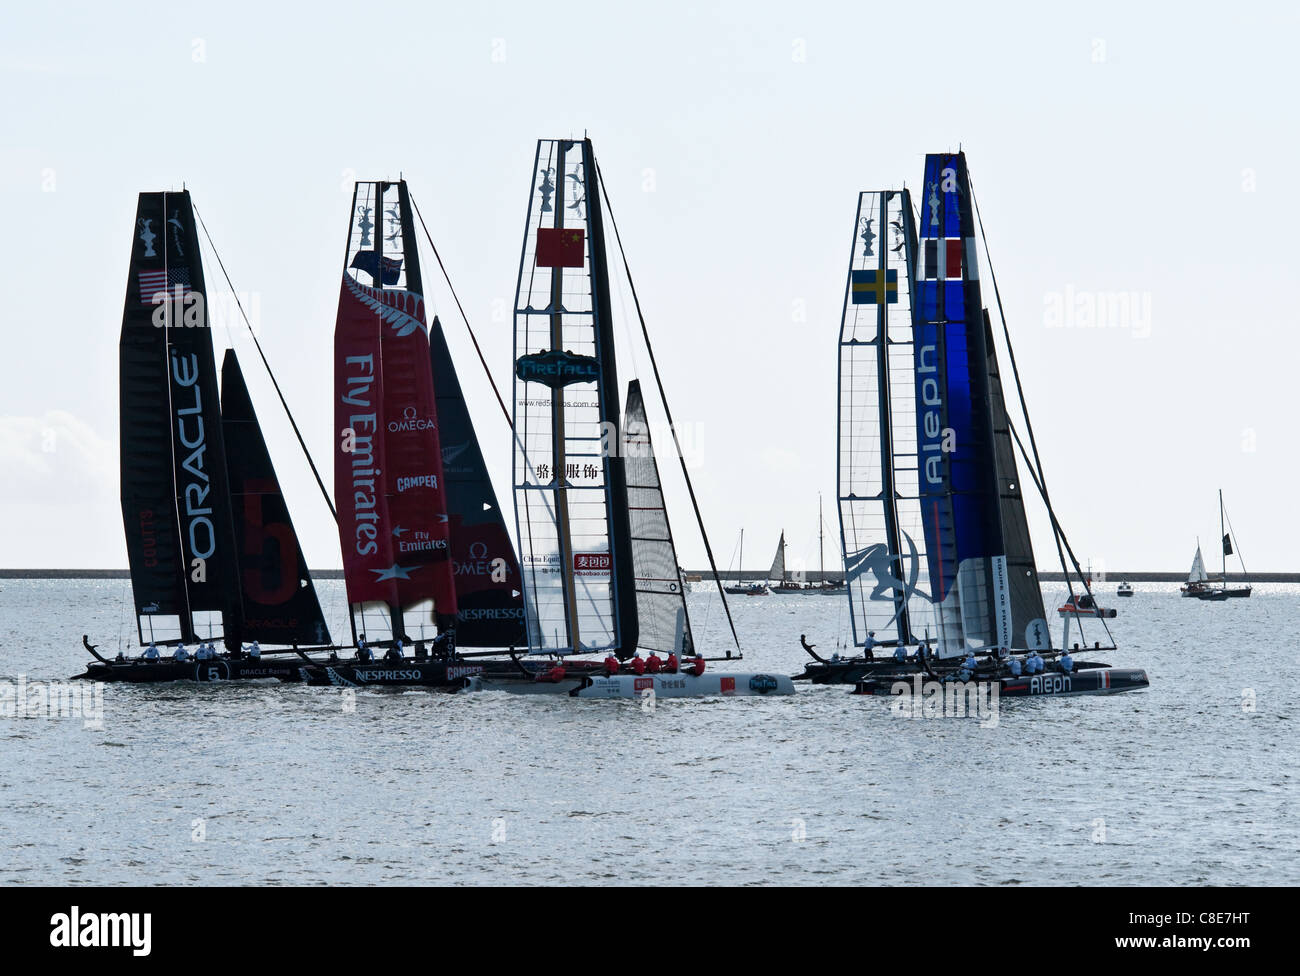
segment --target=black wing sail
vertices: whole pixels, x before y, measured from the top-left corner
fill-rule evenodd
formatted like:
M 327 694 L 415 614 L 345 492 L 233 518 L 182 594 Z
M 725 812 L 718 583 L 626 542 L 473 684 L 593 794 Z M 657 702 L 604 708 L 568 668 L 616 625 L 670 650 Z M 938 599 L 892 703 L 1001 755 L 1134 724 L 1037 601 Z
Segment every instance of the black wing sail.
M 120 496 L 140 642 L 168 638 L 195 639 L 185 589 L 186 572 L 178 537 L 179 524 L 173 484 L 173 466 L 169 415 L 167 335 L 154 321 L 154 294 L 167 291 L 166 242 L 163 193 L 140 193 L 138 201 L 119 347 L 120 437 Z
M 149 619 L 149 639 L 223 639 L 232 648 L 239 642 L 242 613 L 213 347 L 209 329 L 205 285 L 189 193 L 140 194 L 120 346 L 122 469 L 122 504 L 138 617 Z M 157 616 L 165 618 L 161 634 L 152 626 Z M 137 621 L 144 641 L 145 620 Z
M 451 543 L 458 611 L 456 643 L 464 647 L 525 647 L 527 643 L 521 575 L 513 544 L 492 486 L 439 319 L 435 315 L 429 337 L 448 511 L 451 521 Z
M 222 424 L 227 454 L 227 469 L 238 535 L 238 557 L 244 617 L 243 639 L 282 645 L 329 645 L 329 632 L 234 350 L 226 350 L 222 371 Z

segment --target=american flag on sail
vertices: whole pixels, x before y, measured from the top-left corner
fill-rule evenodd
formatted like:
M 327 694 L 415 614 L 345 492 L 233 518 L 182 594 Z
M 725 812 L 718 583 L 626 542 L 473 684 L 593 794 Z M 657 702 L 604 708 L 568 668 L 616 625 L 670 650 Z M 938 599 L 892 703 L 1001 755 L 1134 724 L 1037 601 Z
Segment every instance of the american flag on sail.
M 182 298 L 189 293 L 190 275 L 187 267 L 173 267 L 169 268 L 138 272 L 138 280 L 140 291 L 140 303 L 147 305 L 156 304 L 154 297 L 163 292 L 169 297 L 174 297 L 174 289 L 179 285 L 183 290 Z

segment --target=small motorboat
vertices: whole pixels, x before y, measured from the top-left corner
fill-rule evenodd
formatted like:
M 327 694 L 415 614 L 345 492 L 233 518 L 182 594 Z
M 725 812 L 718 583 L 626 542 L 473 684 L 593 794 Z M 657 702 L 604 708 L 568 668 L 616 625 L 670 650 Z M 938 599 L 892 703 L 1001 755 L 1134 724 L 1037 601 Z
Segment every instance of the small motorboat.
M 1126 581 L 1122 581 L 1118 586 L 1116 592 L 1116 597 L 1132 597 L 1134 594 L 1134 589 L 1131 584 Z
M 1073 596 L 1057 609 L 1061 618 L 1082 617 L 1105 619 L 1110 619 L 1117 616 L 1117 611 L 1113 608 L 1105 608 L 1098 605 L 1090 594 L 1086 593 Z

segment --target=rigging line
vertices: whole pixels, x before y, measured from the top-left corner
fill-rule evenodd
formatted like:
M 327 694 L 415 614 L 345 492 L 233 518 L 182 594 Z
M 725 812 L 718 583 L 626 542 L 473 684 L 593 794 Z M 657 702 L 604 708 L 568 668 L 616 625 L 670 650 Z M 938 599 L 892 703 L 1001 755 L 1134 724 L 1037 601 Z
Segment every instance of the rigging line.
M 605 183 L 598 162 L 595 162 L 597 178 L 619 249 L 651 365 L 674 445 L 681 467 L 715 581 L 719 587 L 719 591 L 736 647 L 740 650 L 740 643 L 722 584 L 717 569 L 716 562 L 703 520 L 666 396 L 635 286 Z
M 972 181 L 971 186 L 971 201 L 978 224 L 996 300 L 1006 346 L 1015 381 L 1019 401 L 1033 455 L 1032 461 L 1025 455 L 1026 463 L 1031 466 L 1031 477 L 1036 467 L 1036 484 L 1040 484 L 1040 492 L 1048 510 L 1055 532 L 1060 532 L 1086 592 L 1092 596 L 1091 583 L 1083 573 L 1055 516 L 1046 484 L 1045 475 L 1028 411 L 1017 362 L 993 265 L 980 210 Z M 1062 558 L 1062 568 L 1065 572 L 1068 591 L 1073 598 L 1074 592 L 1068 569 Z M 1012 426 L 1008 416 L 1008 427 Z
M 513 426 L 510 413 L 506 406 L 465 312 L 440 255 L 434 243 L 412 193 L 410 197 L 412 206 L 420 222 L 425 235 L 447 283 L 450 291 L 468 331 L 481 363 L 508 425 Z
M 1050 511 L 1051 505 L 1046 486 L 1045 475 L 1028 411 L 1017 363 L 1010 336 L 1003 303 L 992 262 L 982 218 L 972 182 L 971 187 L 972 204 L 978 224 L 996 300 L 1000 320 L 1003 326 L 1004 341 L 1006 345 L 1017 389 L 1018 399 L 1026 424 L 1026 428 L 1033 456 L 1032 463 L 1027 455 L 1026 462 L 1032 464 L 1037 473 L 1037 479 L 1041 481 L 1043 498 Z
M 337 524 L 338 518 L 337 511 L 291 411 L 285 397 L 271 368 L 232 282 L 198 209 L 194 206 L 195 214 L 199 221 L 212 252 L 233 295 L 241 316 L 247 328 L 275 390 L 329 510 Z
M 1058 553 L 1065 576 L 1070 598 L 1075 597 L 1068 569 L 1065 562 L 1065 555 L 1061 551 L 1062 543 L 1071 561 L 1084 584 L 1085 591 L 1092 597 L 1091 582 L 1084 573 L 1052 508 L 1048 503 L 1048 513 L 1052 523 L 1057 540 Z M 1030 476 L 1043 499 L 1047 503 L 1046 486 L 1041 483 L 1033 470 L 1028 455 L 1015 427 L 1008 417 L 1008 428 L 1026 462 Z M 1098 617 L 1109 640 L 1113 645 L 1114 639 L 1104 618 Z M 1082 636 L 1082 625 L 1080 617 L 1077 621 Z
M 1225 520 L 1234 545 L 1234 554 L 1238 555 L 1239 560 L 1241 563 L 1243 576 L 1247 576 L 1248 572 L 1245 566 L 1243 557 L 1239 550 L 1239 544 L 1229 516 L 1226 511 L 1226 505 L 1223 509 Z M 1224 575 L 1224 582 L 1226 587 L 1226 572 Z

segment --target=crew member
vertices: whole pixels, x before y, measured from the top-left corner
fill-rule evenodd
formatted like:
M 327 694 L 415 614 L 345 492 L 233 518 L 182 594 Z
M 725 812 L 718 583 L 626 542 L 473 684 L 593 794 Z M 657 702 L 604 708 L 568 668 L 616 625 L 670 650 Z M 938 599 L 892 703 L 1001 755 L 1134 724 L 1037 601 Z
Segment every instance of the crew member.
M 173 654 L 173 659 L 177 661 L 185 661 L 189 660 L 189 655 L 183 643 L 178 643 L 178 644 L 174 653 Z
M 261 654 L 260 644 L 256 639 L 250 644 L 248 652 L 251 659 L 260 660 Z
M 1059 662 L 1062 671 L 1067 674 L 1071 673 L 1073 669 L 1073 659 L 1067 650 L 1061 657 Z
M 638 649 L 631 660 L 630 665 L 634 672 L 638 675 L 644 674 L 646 669 L 646 662 L 641 656 Z
M 874 660 L 874 652 L 873 650 L 877 643 L 874 637 L 874 631 L 869 631 L 864 644 L 864 652 L 866 660 Z
M 159 660 L 159 653 L 155 643 L 151 641 L 143 655 L 144 660 Z
M 894 655 L 895 662 L 903 663 L 907 660 L 907 655 L 905 645 L 899 644 L 896 648 Z

